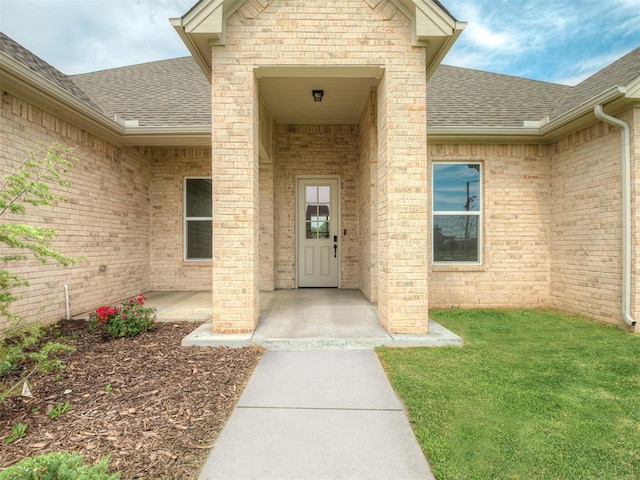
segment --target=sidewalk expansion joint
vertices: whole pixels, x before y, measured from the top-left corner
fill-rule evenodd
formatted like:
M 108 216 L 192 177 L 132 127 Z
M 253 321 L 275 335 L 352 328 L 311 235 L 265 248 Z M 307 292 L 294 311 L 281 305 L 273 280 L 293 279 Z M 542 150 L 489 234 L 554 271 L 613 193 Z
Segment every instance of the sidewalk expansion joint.
M 314 410 L 318 411 L 322 410 L 331 411 L 374 411 L 403 412 L 403 409 L 399 408 L 365 408 L 343 407 L 288 407 L 266 406 L 236 406 L 236 409 L 260 409 L 283 410 Z

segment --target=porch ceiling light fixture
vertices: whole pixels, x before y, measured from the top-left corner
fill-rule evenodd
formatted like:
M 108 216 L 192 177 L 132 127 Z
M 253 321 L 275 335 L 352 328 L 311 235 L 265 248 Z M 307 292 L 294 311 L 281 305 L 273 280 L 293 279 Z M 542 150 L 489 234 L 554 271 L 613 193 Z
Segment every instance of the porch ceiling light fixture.
M 312 90 L 312 92 L 313 98 L 315 102 L 321 102 L 324 94 L 324 91 L 322 90 Z

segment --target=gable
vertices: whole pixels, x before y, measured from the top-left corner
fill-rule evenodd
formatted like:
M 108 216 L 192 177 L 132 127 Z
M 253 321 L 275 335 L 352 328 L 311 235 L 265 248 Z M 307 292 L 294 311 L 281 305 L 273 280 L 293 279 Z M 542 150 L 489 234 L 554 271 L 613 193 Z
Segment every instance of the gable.
M 391 23 L 395 20 L 409 21 L 411 27 L 403 41 L 408 46 L 425 48 L 427 76 L 430 76 L 449 50 L 466 25 L 464 22 L 459 22 L 436 0 L 354 0 L 331 5 L 322 3 L 322 7 L 342 10 L 342 18 L 335 17 L 325 18 L 321 8 L 307 8 L 292 12 L 292 17 L 316 19 L 316 24 L 323 20 L 339 21 L 349 19 L 353 11 L 353 5 L 358 2 L 365 4 L 380 18 Z M 170 19 L 172 24 L 204 73 L 210 78 L 212 65 L 210 50 L 212 46 L 221 46 L 227 44 L 227 27 L 230 20 L 234 15 L 240 18 L 239 22 L 259 22 L 262 14 L 270 8 L 278 0 L 202 0 L 181 18 Z M 347 33 L 351 37 L 359 33 L 355 28 Z M 293 1 L 285 5 L 290 8 Z M 389 33 L 394 28 L 390 24 Z M 366 31 L 359 34 L 364 37 Z

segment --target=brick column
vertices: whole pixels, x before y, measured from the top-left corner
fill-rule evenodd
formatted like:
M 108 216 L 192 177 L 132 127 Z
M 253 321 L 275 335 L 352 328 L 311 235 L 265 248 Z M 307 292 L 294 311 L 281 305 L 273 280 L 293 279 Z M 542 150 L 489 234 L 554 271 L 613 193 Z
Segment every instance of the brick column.
M 258 315 L 258 268 L 259 254 L 258 233 L 259 229 L 258 206 L 258 171 L 257 88 L 252 69 L 244 65 L 239 65 L 224 56 L 223 50 L 214 48 L 212 83 L 212 159 L 213 194 L 213 274 L 212 282 L 213 310 L 213 331 L 220 333 L 235 333 L 252 331 L 256 327 Z M 215 57 L 217 52 L 221 52 L 220 58 Z
M 378 171 L 379 283 L 378 314 L 381 324 L 391 333 L 419 334 L 428 332 L 428 318 L 429 228 L 430 224 L 428 202 L 429 188 L 426 143 L 426 76 L 424 70 L 416 66 L 408 66 L 404 71 L 387 70 L 378 90 L 379 109 L 378 114 L 379 158 Z

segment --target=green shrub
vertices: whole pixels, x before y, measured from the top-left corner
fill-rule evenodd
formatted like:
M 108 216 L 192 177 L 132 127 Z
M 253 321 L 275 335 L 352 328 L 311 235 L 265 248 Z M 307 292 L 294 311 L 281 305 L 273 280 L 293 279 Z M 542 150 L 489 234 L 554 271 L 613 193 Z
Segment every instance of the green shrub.
M 46 327 L 36 323 L 32 325 L 17 325 L 10 331 L 11 335 L 0 339 L 0 403 L 15 393 L 22 383 L 22 379 L 27 377 L 30 373 L 36 371 L 42 373 L 46 373 L 64 368 L 62 361 L 57 357 L 60 353 L 75 350 L 73 346 L 63 343 L 68 339 L 55 339 L 59 334 L 55 331 L 56 326 Z M 17 374 L 21 380 L 17 381 L 12 376 Z
M 146 331 L 152 330 L 155 324 L 156 316 L 155 308 L 144 306 L 144 298 L 142 294 L 119 306 L 103 306 L 98 308 L 90 314 L 89 318 L 90 328 L 94 331 L 100 332 L 112 338 L 128 337 L 135 336 Z
M 28 425 L 23 423 L 19 422 L 12 429 L 10 435 L 5 438 L 4 443 L 8 445 L 20 438 L 24 438 L 26 436 L 28 429 Z
M 63 368 L 62 362 L 56 357 L 59 353 L 75 350 L 72 346 L 52 340 L 42 343 L 41 340 L 51 329 L 37 324 L 27 326 L 20 332 L 10 337 L 0 340 L 0 377 L 8 374 L 18 369 L 21 364 L 29 362 L 33 362 L 41 373 L 45 373 Z
M 94 465 L 84 465 L 82 456 L 76 453 L 62 452 L 55 452 L 32 457 L 28 457 L 0 472 L 0 480 L 116 480 L 120 478 L 120 473 L 108 474 L 108 458 L 104 458 Z

